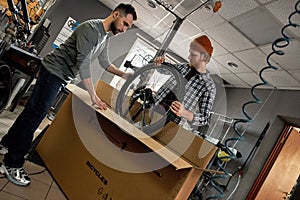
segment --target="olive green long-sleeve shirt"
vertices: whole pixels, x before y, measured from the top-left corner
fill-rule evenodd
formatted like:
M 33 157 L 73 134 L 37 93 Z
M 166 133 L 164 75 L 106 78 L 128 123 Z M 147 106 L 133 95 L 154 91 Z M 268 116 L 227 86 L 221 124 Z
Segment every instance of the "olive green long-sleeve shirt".
M 68 39 L 56 49 L 53 50 L 50 54 L 46 55 L 42 61 L 42 65 L 51 73 L 66 81 L 69 81 L 75 78 L 78 73 L 79 73 L 81 79 L 91 78 L 91 71 L 90 69 L 91 63 L 97 56 L 101 66 L 106 69 L 111 63 L 108 56 L 108 52 L 109 34 L 105 32 L 101 19 L 94 19 L 83 22 L 79 25 Z

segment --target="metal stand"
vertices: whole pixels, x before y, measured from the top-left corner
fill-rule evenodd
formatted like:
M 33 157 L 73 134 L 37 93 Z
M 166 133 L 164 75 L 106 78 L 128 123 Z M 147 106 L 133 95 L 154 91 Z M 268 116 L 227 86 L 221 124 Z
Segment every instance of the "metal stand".
M 1 58 L 7 65 L 13 69 L 16 69 L 22 72 L 28 76 L 26 79 L 24 84 L 12 102 L 12 104 L 10 108 L 10 111 L 14 111 L 19 102 L 30 86 L 32 82 L 35 78 L 39 70 L 41 60 L 43 60 L 41 58 L 20 48 L 10 44 L 10 48 L 4 52 Z

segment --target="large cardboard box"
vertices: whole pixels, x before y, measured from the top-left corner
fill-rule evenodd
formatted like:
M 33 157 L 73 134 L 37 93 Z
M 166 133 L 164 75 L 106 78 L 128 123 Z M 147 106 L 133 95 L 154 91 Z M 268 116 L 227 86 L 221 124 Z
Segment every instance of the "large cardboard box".
M 97 92 L 101 99 L 112 107 L 107 110 L 97 110 L 92 106 L 87 92 L 75 86 L 68 87 L 71 93 L 66 100 L 49 128 L 38 145 L 37 150 L 49 170 L 61 188 L 69 199 L 85 199 L 131 200 L 176 199 L 180 200 L 187 199 L 208 163 L 216 150 L 214 146 L 189 132 L 171 123 L 162 129 L 156 136 L 151 138 L 115 113 L 113 103 L 118 91 L 103 82 L 99 82 Z

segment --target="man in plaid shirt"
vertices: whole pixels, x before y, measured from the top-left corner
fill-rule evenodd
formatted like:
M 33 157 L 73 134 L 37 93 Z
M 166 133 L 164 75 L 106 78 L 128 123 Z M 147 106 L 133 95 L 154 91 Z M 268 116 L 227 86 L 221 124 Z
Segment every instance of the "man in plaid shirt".
M 208 120 L 212 109 L 216 93 L 216 87 L 214 82 L 206 69 L 207 64 L 210 60 L 213 50 L 211 43 L 207 36 L 203 35 L 196 38 L 191 42 L 189 52 L 189 63 L 184 63 L 172 65 L 180 72 L 183 76 L 188 81 L 185 87 L 185 93 L 183 101 L 174 100 L 171 104 L 169 108 L 176 116 L 180 117 L 178 121 L 172 120 L 180 124 L 184 129 L 195 131 L 204 126 L 208 124 Z M 161 102 L 167 95 L 169 91 L 166 87 L 162 87 L 157 93 L 158 94 L 154 97 L 156 102 Z M 158 57 L 154 61 L 158 66 L 165 61 L 164 57 Z M 174 80 L 169 80 L 167 84 L 174 84 Z

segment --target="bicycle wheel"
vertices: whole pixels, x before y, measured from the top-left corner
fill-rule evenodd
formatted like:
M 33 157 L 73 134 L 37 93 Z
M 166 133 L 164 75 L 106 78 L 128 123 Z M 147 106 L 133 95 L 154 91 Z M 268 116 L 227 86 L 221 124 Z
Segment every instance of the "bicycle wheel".
M 151 136 L 155 135 L 168 121 L 167 117 L 170 112 L 169 110 L 169 106 L 172 101 L 177 100 L 181 101 L 183 97 L 185 84 L 184 85 L 184 80 L 181 74 L 169 64 L 163 64 L 159 66 L 152 64 L 148 64 L 136 71 L 132 77 L 128 78 L 122 87 L 117 98 L 116 105 L 116 112 L 121 116 L 146 133 Z

